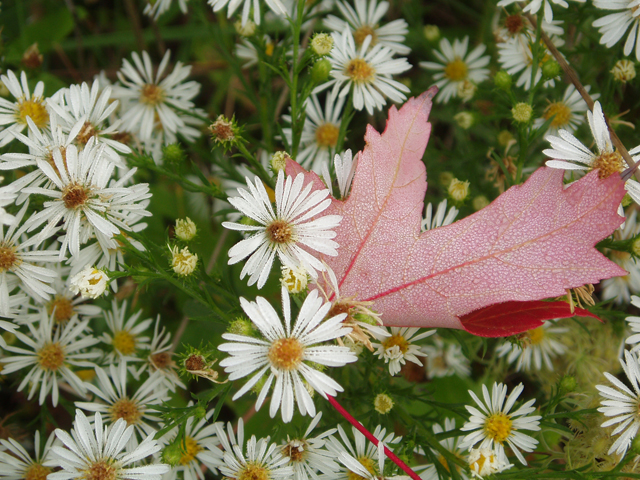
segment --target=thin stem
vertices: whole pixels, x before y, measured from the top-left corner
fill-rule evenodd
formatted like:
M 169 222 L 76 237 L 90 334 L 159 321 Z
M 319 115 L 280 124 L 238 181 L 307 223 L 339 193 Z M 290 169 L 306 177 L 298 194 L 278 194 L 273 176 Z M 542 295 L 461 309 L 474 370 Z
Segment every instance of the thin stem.
M 376 446 L 378 446 L 379 442 L 377 438 L 372 434 L 359 422 L 351 415 L 336 401 L 334 397 L 327 395 L 327 399 L 332 406 L 348 421 L 369 440 Z M 414 480 L 422 480 L 419 476 L 399 458 L 385 446 L 384 449 L 385 455 L 389 458 L 408 475 Z
M 582 97 L 591 111 L 594 109 L 594 101 L 581 83 L 576 73 L 573 69 L 567 62 L 545 32 L 541 29 L 541 37 L 550 52 L 554 57 L 563 70 Z M 624 181 L 636 172 L 636 176 L 640 181 L 640 176 L 637 171 L 639 165 L 634 161 L 624 145 L 612 128 L 609 121 L 605 115 L 605 121 L 609 131 L 612 142 L 629 167 L 621 174 Z M 529 21 L 537 28 L 537 20 L 530 14 L 525 14 Z

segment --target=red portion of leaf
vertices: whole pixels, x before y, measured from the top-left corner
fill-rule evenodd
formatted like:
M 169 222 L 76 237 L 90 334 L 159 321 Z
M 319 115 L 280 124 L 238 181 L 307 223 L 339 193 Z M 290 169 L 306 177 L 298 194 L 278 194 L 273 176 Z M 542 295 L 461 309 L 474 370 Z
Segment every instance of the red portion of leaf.
M 572 314 L 569 304 L 563 301 L 553 302 L 536 301 L 520 302 L 511 301 L 482 308 L 460 317 L 463 327 L 471 334 L 486 337 L 502 337 L 512 335 L 540 327 L 547 320 L 558 318 L 566 318 L 574 316 L 591 317 L 600 320 L 597 316 L 586 310 L 577 307 Z
M 486 208 L 454 224 L 420 233 L 427 174 L 422 159 L 431 129 L 428 118 L 436 88 L 432 88 L 417 98 L 410 99 L 399 111 L 394 107 L 390 108 L 387 126 L 382 135 L 369 126 L 365 135 L 366 146 L 359 156 L 350 196 L 344 201 L 335 200 L 325 213 L 343 215 L 335 240 L 340 245 L 338 257 L 323 257 L 337 276 L 341 297 L 355 296 L 357 300 L 374 302 L 373 309 L 381 313 L 386 326 L 406 326 L 464 328 L 459 317 L 489 305 L 511 301 L 530 301 L 564 295 L 568 289 L 627 273 L 594 249 L 595 243 L 611 234 L 624 220 L 615 212 L 625 192 L 623 181 L 616 175 L 600 180 L 595 170 L 567 188 L 563 184 L 563 171 L 546 168 L 539 169 L 523 184 L 511 188 Z M 318 187 L 320 180 L 314 175 L 306 178 Z M 295 170 L 290 164 L 286 171 L 291 174 Z

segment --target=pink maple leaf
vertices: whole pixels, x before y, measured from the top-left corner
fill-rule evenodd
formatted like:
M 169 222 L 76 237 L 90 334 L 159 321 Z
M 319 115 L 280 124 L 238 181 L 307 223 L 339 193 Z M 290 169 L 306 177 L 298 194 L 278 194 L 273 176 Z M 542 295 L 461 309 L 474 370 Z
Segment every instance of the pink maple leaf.
M 464 318 L 471 318 L 468 330 L 478 335 L 495 336 L 508 335 L 539 326 L 544 319 L 553 318 L 539 306 L 521 323 L 508 322 L 493 309 L 483 314 L 483 308 L 506 302 L 524 302 L 562 296 L 569 289 L 628 273 L 596 250 L 593 245 L 612 233 L 624 220 L 616 212 L 624 193 L 624 182 L 616 175 L 600 180 L 595 170 L 567 188 L 563 184 L 563 170 L 540 168 L 523 184 L 511 188 L 482 210 L 451 225 L 421 233 L 421 224 L 427 182 L 423 156 L 431 130 L 428 119 L 436 89 L 432 89 L 410 100 L 399 110 L 391 106 L 385 131 L 381 135 L 369 125 L 365 136 L 366 146 L 359 155 L 350 195 L 345 201 L 334 200 L 324 213 L 343 215 L 335 240 L 340 245 L 338 257 L 323 257 L 336 274 L 340 296 L 373 302 L 372 308 L 381 314 L 386 326 L 400 326 L 466 328 Z M 314 182 L 314 188 L 325 188 L 315 173 L 305 173 L 305 180 Z M 286 173 L 293 174 L 304 170 L 291 160 Z M 522 311 L 525 306 L 517 307 L 510 303 L 509 308 Z

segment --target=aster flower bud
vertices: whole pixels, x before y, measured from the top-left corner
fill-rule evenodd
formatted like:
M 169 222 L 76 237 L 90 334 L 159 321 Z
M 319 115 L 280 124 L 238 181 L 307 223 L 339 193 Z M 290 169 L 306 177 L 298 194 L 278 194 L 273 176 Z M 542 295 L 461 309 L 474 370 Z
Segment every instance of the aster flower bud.
M 324 58 L 313 64 L 311 71 L 311 75 L 312 79 L 315 83 L 322 83 L 326 81 L 329 77 L 331 69 L 331 63 L 328 59 Z
M 219 115 L 215 121 L 208 127 L 213 141 L 217 144 L 224 147 L 225 149 L 232 145 L 237 139 L 237 135 L 239 134 L 239 130 L 234 119 L 235 118 L 229 119 L 223 115 Z
M 512 115 L 514 120 L 519 123 L 528 123 L 531 119 L 533 111 L 532 107 L 529 103 L 520 102 L 515 105 L 512 109 Z
M 235 29 L 238 34 L 244 37 L 249 37 L 254 35 L 256 30 L 256 25 L 253 21 L 248 19 L 244 25 L 243 25 L 241 20 L 236 21 L 234 24 Z
M 635 78 L 636 74 L 634 63 L 632 61 L 625 59 L 617 61 L 612 70 L 610 71 L 614 77 L 614 79 L 620 82 L 625 83 Z
M 393 408 L 394 404 L 393 400 L 387 394 L 381 393 L 376 396 L 374 400 L 374 408 L 378 413 L 382 414 L 386 414 Z
M 478 211 L 484 208 L 490 204 L 490 202 L 487 197 L 483 195 L 480 195 L 473 198 L 472 205 L 474 209 L 474 210 Z
M 183 164 L 186 158 L 185 152 L 182 147 L 178 143 L 173 143 L 162 147 L 163 159 L 164 163 L 176 165 Z
M 172 257 L 171 261 L 171 265 L 175 273 L 181 276 L 187 276 L 194 272 L 197 265 L 198 258 L 197 254 L 192 254 L 186 246 L 179 251 L 177 245 L 175 246 L 169 246 Z
M 197 228 L 194 222 L 188 217 L 184 219 L 177 219 L 176 224 L 174 230 L 175 236 L 179 239 L 186 242 L 192 240 L 195 236 L 197 232 Z
M 448 188 L 448 193 L 452 200 L 459 203 L 464 201 L 467 197 L 469 193 L 470 182 L 466 181 L 461 181 L 455 178 L 453 178 Z
M 440 31 L 437 25 L 426 25 L 423 30 L 423 33 L 426 39 L 431 42 L 435 42 L 439 40 L 440 36 Z
M 282 286 L 286 287 L 289 292 L 294 294 L 302 292 L 307 287 L 308 277 L 307 271 L 301 267 L 292 267 L 282 266 L 282 276 L 280 280 Z
M 470 101 L 474 96 L 477 90 L 477 86 L 472 82 L 468 80 L 461 81 L 457 85 L 457 93 L 458 97 L 465 101 Z
M 327 55 L 332 51 L 334 41 L 332 36 L 328 34 L 324 33 L 317 33 L 311 41 L 311 48 L 313 52 L 317 55 L 322 57 Z
M 512 83 L 512 79 L 511 75 L 504 70 L 500 70 L 502 71 L 497 72 L 494 78 L 494 84 L 499 88 L 506 91 L 510 90 Z
M 274 172 L 278 172 L 285 169 L 287 160 L 291 160 L 290 155 L 285 151 L 279 151 L 274 153 L 270 161 L 271 166 Z
M 561 68 L 557 61 L 553 60 L 547 60 L 542 66 L 542 73 L 544 77 L 548 79 L 552 79 L 558 77 L 561 72 Z
M 459 127 L 465 130 L 469 129 L 474 123 L 474 118 L 472 113 L 468 112 L 459 112 L 458 114 L 454 115 L 454 119 Z

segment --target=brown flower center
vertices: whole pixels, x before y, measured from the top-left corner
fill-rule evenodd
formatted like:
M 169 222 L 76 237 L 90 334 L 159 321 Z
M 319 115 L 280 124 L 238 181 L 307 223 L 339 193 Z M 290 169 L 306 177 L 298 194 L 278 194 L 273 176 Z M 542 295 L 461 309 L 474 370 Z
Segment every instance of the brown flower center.
M 0 245 L 0 273 L 9 270 L 14 267 L 20 264 L 21 262 L 19 257 L 16 253 L 16 248 L 5 245 Z
M 50 316 L 54 312 L 54 318 L 57 323 L 65 323 L 73 316 L 74 312 L 72 301 L 68 298 L 62 295 L 56 295 L 47 305 L 47 311 Z
M 291 241 L 294 235 L 293 226 L 289 223 L 283 220 L 275 220 L 267 226 L 265 230 L 266 235 L 270 242 L 275 243 L 282 244 L 287 243 Z
M 161 352 L 151 355 L 151 361 L 153 365 L 156 369 L 162 370 L 166 368 L 171 365 L 171 354 L 167 352 Z
M 316 130 L 315 135 L 316 143 L 321 147 L 335 147 L 337 143 L 338 139 L 339 132 L 339 128 L 333 124 L 326 123 L 319 126 Z
M 543 116 L 545 120 L 547 120 L 554 117 L 550 125 L 555 128 L 566 126 L 569 122 L 571 118 L 571 110 L 562 102 L 554 102 L 546 107 Z
M 30 117 L 38 128 L 43 128 L 49 123 L 49 115 L 43 103 L 43 100 L 40 96 L 29 100 L 23 100 L 18 103 L 18 110 L 16 114 L 17 118 L 17 122 L 26 125 L 27 123 L 26 117 Z
M 617 152 L 608 152 L 601 155 L 594 160 L 592 164 L 592 169 L 599 169 L 598 175 L 600 179 L 604 179 L 616 173 L 622 172 L 625 166 L 621 155 Z
M 282 455 L 290 458 L 291 462 L 300 462 L 304 460 L 306 456 L 306 449 L 307 445 L 305 440 L 300 440 L 296 439 L 291 441 L 286 445 L 282 449 Z
M 454 82 L 462 81 L 467 78 L 468 67 L 464 61 L 457 56 L 453 61 L 447 64 L 444 70 L 445 77 Z
M 44 370 L 49 371 L 56 371 L 64 364 L 65 356 L 64 348 L 58 343 L 46 343 L 37 353 L 39 366 Z
M 97 132 L 92 123 L 86 121 L 82 127 L 76 138 L 78 143 L 84 146 Z
M 154 106 L 159 104 L 163 102 L 165 94 L 162 88 L 154 84 L 146 84 L 141 88 L 140 102 L 149 105 Z
M 371 36 L 372 38 L 370 46 L 376 45 L 377 41 L 377 35 L 374 28 L 368 25 L 363 25 L 356 30 L 353 35 L 355 42 L 358 46 L 362 45 L 367 36 Z
M 83 474 L 79 478 L 83 480 L 116 480 L 118 476 L 117 475 L 116 468 L 112 465 L 109 464 L 104 460 L 94 463 L 88 468 L 81 473 Z
M 74 182 L 66 186 L 63 190 L 62 194 L 62 199 L 64 203 L 66 208 L 71 209 L 75 209 L 85 204 L 89 198 L 90 190 L 84 186 L 78 183 Z
M 351 78 L 354 82 L 359 83 L 370 83 L 375 73 L 375 69 L 367 63 L 364 59 L 357 58 L 350 61 L 346 67 L 344 73 Z
M 269 350 L 268 357 L 272 365 L 278 369 L 286 371 L 296 370 L 303 359 L 304 347 L 297 338 L 284 338 L 275 341 Z
M 513 14 L 515 15 L 510 15 L 506 17 L 505 22 L 505 26 L 511 35 L 514 35 L 520 32 L 524 26 L 524 24 L 521 16 L 517 14 Z
M 138 423 L 142 417 L 142 413 L 135 402 L 124 397 L 113 404 L 110 408 L 110 413 L 115 420 L 122 418 L 127 422 L 127 425 L 134 425 Z
M 184 364 L 187 371 L 201 371 L 206 367 L 206 363 L 204 358 L 202 355 L 192 354 L 185 360 Z

